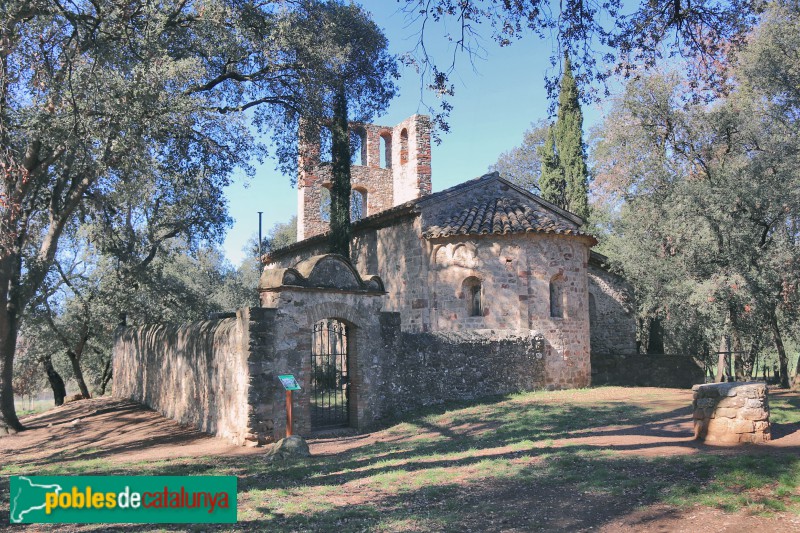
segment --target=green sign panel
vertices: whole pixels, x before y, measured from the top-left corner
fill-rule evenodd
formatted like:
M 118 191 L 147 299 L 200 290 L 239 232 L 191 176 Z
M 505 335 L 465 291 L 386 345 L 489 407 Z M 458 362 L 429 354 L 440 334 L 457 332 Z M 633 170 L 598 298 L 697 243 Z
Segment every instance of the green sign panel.
M 237 519 L 237 478 L 233 476 L 10 476 L 10 522 L 23 524 L 36 523 L 235 523 Z
M 285 390 L 290 391 L 296 390 L 300 390 L 301 388 L 297 381 L 293 375 L 289 374 L 290 375 L 280 375 L 278 376 Z

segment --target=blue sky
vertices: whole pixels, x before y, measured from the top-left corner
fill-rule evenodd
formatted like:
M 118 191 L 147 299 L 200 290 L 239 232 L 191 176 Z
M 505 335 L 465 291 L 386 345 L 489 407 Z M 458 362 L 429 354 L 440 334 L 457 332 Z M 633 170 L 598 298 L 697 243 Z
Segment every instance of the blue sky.
M 454 107 L 449 120 L 451 132 L 443 135 L 441 144 L 432 146 L 432 176 L 433 190 L 438 191 L 483 174 L 499 155 L 520 143 L 524 132 L 532 122 L 547 117 L 549 104 L 544 87 L 544 77 L 550 67 L 551 43 L 530 35 L 508 47 L 500 48 L 487 35 L 482 43 L 485 49 L 484 58 L 475 60 L 474 69 L 466 55 L 460 55 L 452 80 L 455 84 L 455 96 L 450 100 Z M 234 220 L 222 248 L 231 263 L 239 264 L 244 256 L 243 249 L 248 239 L 258 232 L 258 211 L 263 211 L 263 227 L 265 232 L 276 223 L 286 221 L 296 213 L 297 191 L 290 185 L 290 177 L 279 174 L 275 169 L 275 161 L 267 160 L 260 167 L 255 177 L 248 180 L 238 179 L 227 191 L 230 214 Z M 391 0 L 372 0 L 361 3 L 373 14 L 375 22 L 385 31 L 392 52 L 399 54 L 410 50 L 416 42 L 416 26 L 409 27 L 404 14 L 398 11 L 398 3 Z M 399 82 L 400 94 L 392 103 L 386 114 L 372 121 L 379 124 L 392 125 L 415 113 L 425 111 L 420 104 L 420 78 L 413 69 L 404 68 Z M 443 36 L 441 27 L 433 26 L 426 41 L 430 52 L 443 64 L 451 55 L 448 42 Z M 584 132 L 588 130 L 601 119 L 600 108 L 584 106 Z M 426 94 L 426 101 L 434 101 L 433 95 Z

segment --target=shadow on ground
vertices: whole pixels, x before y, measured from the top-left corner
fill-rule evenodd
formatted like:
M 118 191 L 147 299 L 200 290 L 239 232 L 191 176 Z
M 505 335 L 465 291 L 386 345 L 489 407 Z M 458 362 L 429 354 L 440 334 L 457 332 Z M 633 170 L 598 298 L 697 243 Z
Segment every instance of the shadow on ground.
M 326 452 L 305 462 L 269 463 L 257 455 L 208 455 L 149 463 L 145 461 L 119 463 L 94 460 L 158 446 L 192 446 L 207 439 L 185 428 L 174 434 L 176 424 L 157 418 L 146 423 L 152 429 L 166 423 L 166 434 L 150 442 L 108 443 L 81 453 L 44 454 L 30 462 L 18 463 L 5 453 L 0 472 L 13 465 L 15 473 L 38 474 L 52 473 L 192 475 L 232 474 L 239 476 L 240 523 L 223 529 L 255 531 L 415 530 L 468 531 L 576 531 L 606 527 L 616 529 L 621 521 L 649 507 L 665 504 L 641 519 L 652 525 L 682 514 L 682 505 L 714 495 L 717 507 L 742 505 L 737 499 L 745 490 L 770 488 L 778 482 L 796 487 L 800 479 L 800 449 L 797 445 L 725 447 L 708 447 L 691 439 L 691 413 L 688 407 L 660 409 L 626 402 L 521 402 L 512 397 L 470 404 L 452 404 L 429 409 L 369 437 L 353 437 L 360 445 L 337 448 L 330 440 L 325 440 Z M 125 425 L 127 416 L 136 421 L 139 407 L 124 402 L 99 408 L 87 405 L 82 420 L 88 426 L 109 416 Z M 85 531 L 151 531 L 153 526 L 79 526 Z M 775 438 L 796 438 L 800 423 L 772 425 Z M 8 477 L 0 478 L 0 509 L 8 509 Z M 56 413 L 36 420 L 39 427 L 60 423 L 65 417 Z M 18 457 L 37 452 L 33 444 L 22 448 Z M 68 433 L 53 438 L 65 438 L 71 451 L 75 445 Z M 0 528 L 9 527 L 7 514 L 0 515 Z M 85 447 L 92 444 L 87 436 L 75 439 Z M 165 526 L 166 531 L 184 531 L 186 526 Z M 196 526 L 195 530 L 208 530 L 210 526 Z

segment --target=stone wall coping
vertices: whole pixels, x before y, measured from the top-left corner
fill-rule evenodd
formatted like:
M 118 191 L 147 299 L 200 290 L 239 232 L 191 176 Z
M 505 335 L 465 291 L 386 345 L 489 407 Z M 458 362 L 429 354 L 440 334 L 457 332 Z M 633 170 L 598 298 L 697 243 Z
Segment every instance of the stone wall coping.
M 366 275 L 362 277 L 346 258 L 337 254 L 324 254 L 311 257 L 299 262 L 292 267 L 284 268 L 268 268 L 264 270 L 259 282 L 259 292 L 271 292 L 284 290 L 288 288 L 295 289 L 299 288 L 343 292 L 385 294 L 384 283 L 378 275 Z
M 419 217 L 419 212 L 416 208 L 417 201 L 413 200 L 363 218 L 351 224 L 354 237 L 367 230 L 393 224 L 397 220 L 406 217 Z M 265 254 L 262 258 L 262 263 L 269 265 L 283 257 L 299 253 L 308 248 L 326 242 L 330 235 L 330 230 L 299 241 Z
M 692 389 L 700 396 L 735 396 L 741 392 L 749 391 L 766 392 L 766 384 L 762 382 L 751 381 L 749 382 L 735 382 L 713 383 L 693 385 Z

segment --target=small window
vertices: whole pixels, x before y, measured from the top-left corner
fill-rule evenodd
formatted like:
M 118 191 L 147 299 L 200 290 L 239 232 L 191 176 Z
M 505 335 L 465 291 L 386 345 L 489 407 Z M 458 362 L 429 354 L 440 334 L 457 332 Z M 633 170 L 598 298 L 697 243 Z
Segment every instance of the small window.
M 362 127 L 358 126 L 353 128 L 350 133 L 351 164 L 366 166 L 367 164 L 367 139 L 366 130 Z
M 391 151 L 391 135 L 385 132 L 380 135 L 381 140 L 380 153 L 380 168 L 391 168 L 391 160 L 392 156 Z
M 550 284 L 550 316 L 554 318 L 563 318 L 565 305 L 564 304 L 565 296 L 563 275 L 559 274 L 551 279 Z
M 320 194 L 320 218 L 322 222 L 329 223 L 331 218 L 331 197 L 330 190 L 325 187 L 321 187 Z
M 354 222 L 363 218 L 367 215 L 367 192 L 360 189 L 352 189 L 351 194 L 350 206 L 351 210 L 351 222 Z
M 405 165 L 408 161 L 408 148 L 408 131 L 404 128 L 400 134 L 400 163 Z
M 467 306 L 468 316 L 475 317 L 483 316 L 482 293 L 482 288 L 481 281 L 475 277 L 469 277 L 464 281 L 463 286 L 464 297 L 467 301 Z

